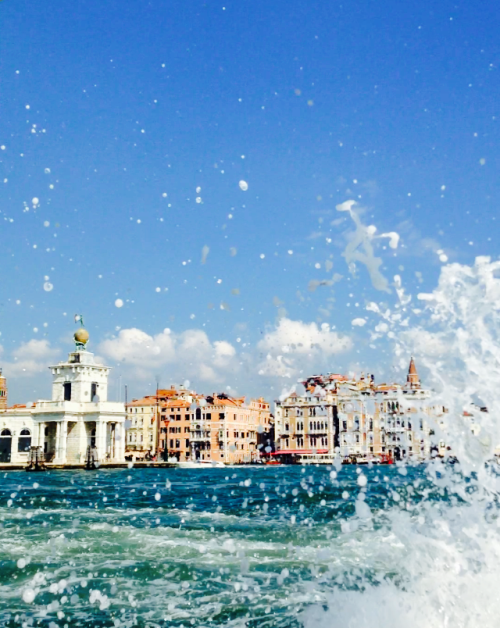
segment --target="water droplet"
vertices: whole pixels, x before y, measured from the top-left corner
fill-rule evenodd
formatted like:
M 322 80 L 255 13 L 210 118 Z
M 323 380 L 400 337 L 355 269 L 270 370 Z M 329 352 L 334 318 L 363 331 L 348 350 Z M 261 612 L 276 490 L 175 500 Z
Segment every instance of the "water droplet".
M 32 604 L 34 600 L 36 595 L 35 591 L 31 588 L 26 588 L 28 589 L 25 589 L 22 595 L 23 601 L 28 604 Z

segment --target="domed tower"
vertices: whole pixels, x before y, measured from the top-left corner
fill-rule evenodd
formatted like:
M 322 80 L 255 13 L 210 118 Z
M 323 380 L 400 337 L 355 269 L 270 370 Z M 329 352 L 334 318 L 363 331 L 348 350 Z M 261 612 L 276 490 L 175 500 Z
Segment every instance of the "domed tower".
M 411 389 L 420 389 L 421 385 L 418 373 L 415 364 L 413 357 L 411 357 L 407 379 L 407 387 Z
M 124 462 L 126 410 L 123 402 L 108 401 L 108 381 L 110 368 L 96 361 L 94 354 L 86 350 L 90 335 L 83 325 L 82 316 L 76 315 L 74 321 L 82 326 L 73 334 L 75 347 L 66 360 L 49 367 L 52 372 L 52 399 L 38 401 L 31 413 L 35 426 L 35 442 L 43 449 L 46 459 L 57 464 L 80 464 L 86 460 L 86 456 L 92 451 L 93 460 L 97 460 L 101 463 L 110 462 Z
M 75 315 L 75 322 L 79 322 L 82 326 L 74 333 L 75 351 L 69 354 L 67 362 L 62 362 L 55 366 L 51 367 L 53 375 L 52 400 L 57 401 L 98 402 L 107 402 L 108 386 L 108 379 L 110 368 L 100 364 L 95 364 L 94 354 L 87 350 L 87 344 L 89 340 L 89 333 L 83 326 L 83 319 L 82 315 Z
M 0 412 L 3 412 L 7 410 L 7 398 L 8 400 L 6 378 L 2 374 L 2 370 L 0 367 Z

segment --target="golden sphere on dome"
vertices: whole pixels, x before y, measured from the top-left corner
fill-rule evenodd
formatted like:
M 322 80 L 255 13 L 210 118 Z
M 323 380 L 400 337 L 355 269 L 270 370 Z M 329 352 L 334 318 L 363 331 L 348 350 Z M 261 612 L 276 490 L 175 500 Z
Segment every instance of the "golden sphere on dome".
M 74 338 L 76 342 L 84 345 L 88 342 L 89 338 L 89 334 L 87 330 L 83 328 L 79 328 L 74 334 Z

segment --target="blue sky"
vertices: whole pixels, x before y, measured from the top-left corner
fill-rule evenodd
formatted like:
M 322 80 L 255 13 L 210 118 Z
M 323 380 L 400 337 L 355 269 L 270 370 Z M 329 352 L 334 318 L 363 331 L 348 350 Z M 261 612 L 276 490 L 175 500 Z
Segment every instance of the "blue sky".
M 434 289 L 443 261 L 471 263 L 477 254 L 498 257 L 499 145 L 499 18 L 496 3 L 408 2 L 205 2 L 88 2 L 47 7 L 47 2 L 4 0 L 0 5 L 0 203 L 2 290 L 0 305 L 0 363 L 9 379 L 12 403 L 49 395 L 49 377 L 44 365 L 70 351 L 74 313 L 83 313 L 94 351 L 115 367 L 114 374 L 136 395 L 151 391 L 156 374 L 164 385 L 188 379 L 200 392 L 230 388 L 240 394 L 275 396 L 283 384 L 311 371 L 365 369 L 390 376 L 392 361 L 387 341 L 370 342 L 369 333 L 377 321 L 364 311 L 367 301 L 395 303 L 395 294 L 375 290 L 362 263 L 352 276 L 342 254 L 353 232 L 353 221 L 335 206 L 353 198 L 361 223 L 401 235 L 397 250 L 389 247 L 387 238 L 374 238 L 373 245 L 390 286 L 397 273 L 410 294 Z M 369 322 L 362 328 L 351 324 L 360 315 Z M 296 348 L 302 337 L 313 349 Z

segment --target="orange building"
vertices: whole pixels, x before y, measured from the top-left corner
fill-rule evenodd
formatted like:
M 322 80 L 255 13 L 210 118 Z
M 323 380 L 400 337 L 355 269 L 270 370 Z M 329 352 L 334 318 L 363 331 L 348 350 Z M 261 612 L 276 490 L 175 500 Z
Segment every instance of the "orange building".
M 170 459 L 175 458 L 178 462 L 195 461 L 211 461 L 231 464 L 252 462 L 258 459 L 264 444 L 259 436 L 269 434 L 272 428 L 270 404 L 262 398 L 252 400 L 247 404 L 244 397 L 234 398 L 224 393 L 202 396 L 180 387 L 173 386 L 156 394 L 137 399 L 127 404 L 127 417 L 129 421 L 126 439 L 126 455 L 135 459 L 151 458 Z
M 258 434 L 270 431 L 271 423 L 270 404 L 262 398 L 253 399 L 247 404 L 244 397 L 234 398 L 224 393 L 219 393 L 208 396 L 198 401 L 191 427 L 191 460 L 209 460 L 228 464 L 249 463 L 259 459 Z
M 159 389 L 156 394 L 133 400 L 126 404 L 128 422 L 126 440 L 126 455 L 135 459 L 140 459 L 158 456 L 164 460 L 166 455 L 175 457 L 180 461 L 189 460 L 190 434 L 190 407 L 193 399 L 196 395 L 182 387 L 171 386 L 171 389 Z
M 161 425 L 159 439 L 159 449 L 163 458 L 166 451 L 169 458 L 175 458 L 179 461 L 187 461 L 191 459 L 191 428 L 193 413 L 191 410 L 191 399 L 178 398 L 169 400 L 161 406 Z
M 0 367 L 0 412 L 3 412 L 7 410 L 7 402 L 8 398 L 6 378 L 2 376 L 2 370 Z

